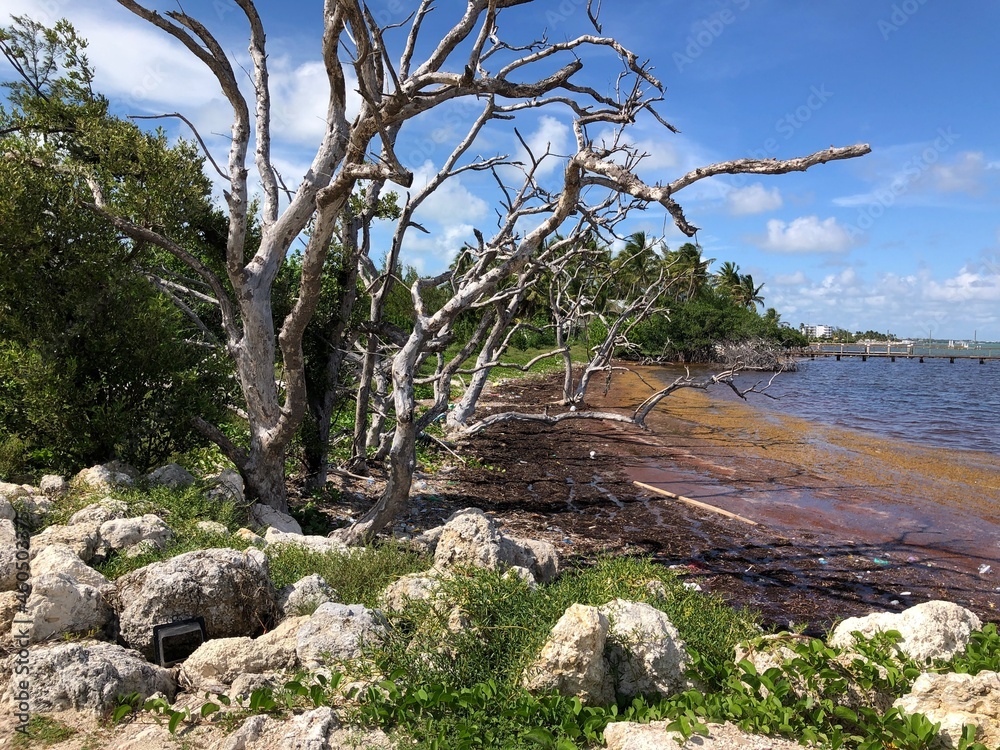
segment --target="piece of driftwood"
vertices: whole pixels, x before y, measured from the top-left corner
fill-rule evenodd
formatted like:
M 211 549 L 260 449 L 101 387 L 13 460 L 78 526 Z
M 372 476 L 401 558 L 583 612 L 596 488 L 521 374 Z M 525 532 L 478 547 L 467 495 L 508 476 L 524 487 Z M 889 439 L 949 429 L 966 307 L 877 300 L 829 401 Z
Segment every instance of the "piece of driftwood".
M 675 499 L 699 508 L 715 512 L 751 525 L 759 525 L 754 521 L 746 518 L 726 510 L 695 500 L 656 487 L 639 481 L 633 481 L 635 485 L 641 488 L 670 498 Z

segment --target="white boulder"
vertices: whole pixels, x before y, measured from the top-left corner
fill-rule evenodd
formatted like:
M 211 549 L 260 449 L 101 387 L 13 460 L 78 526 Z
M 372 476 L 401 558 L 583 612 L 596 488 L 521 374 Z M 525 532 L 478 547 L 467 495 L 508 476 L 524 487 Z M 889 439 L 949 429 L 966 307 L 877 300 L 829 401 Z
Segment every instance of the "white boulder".
M 93 489 L 106 490 L 118 486 L 132 486 L 135 474 L 127 470 L 125 466 L 113 462 L 108 464 L 94 466 L 79 472 L 74 478 L 75 482 L 89 487 Z
M 585 705 L 610 706 L 615 700 L 614 686 L 604 652 L 610 624 L 608 618 L 595 607 L 575 604 L 569 607 L 554 627 L 536 659 L 523 675 L 522 684 L 531 692 L 557 691 L 562 695 L 578 697 Z
M 647 724 L 621 721 L 608 724 L 604 732 L 607 750 L 805 750 L 806 746 L 787 740 L 767 736 L 748 734 L 732 724 L 707 724 L 708 737 L 694 734 L 685 741 L 681 733 L 667 730 L 668 721 L 654 721 Z
M 331 552 L 342 553 L 350 549 L 345 543 L 333 538 L 316 535 L 303 535 L 299 533 L 282 532 L 270 527 L 265 533 L 264 538 L 267 545 L 295 545 L 319 553 L 327 553 Z
M 31 621 L 29 627 L 29 638 L 34 644 L 65 633 L 91 633 L 95 631 L 104 631 L 113 618 L 113 612 L 98 588 L 78 582 L 66 574 L 48 574 L 32 577 L 31 591 L 23 618 Z
M 59 475 L 44 475 L 41 480 L 39 486 L 39 491 L 43 494 L 50 497 L 60 497 L 66 494 L 69 490 L 69 482 L 63 477 Z
M 88 563 L 93 560 L 101 548 L 100 526 L 96 523 L 87 522 L 70 525 L 54 525 L 50 526 L 31 538 L 31 546 L 33 553 L 53 544 L 61 544 L 71 549 L 83 562 Z
M 480 567 L 490 569 L 504 569 L 512 567 L 526 567 L 538 582 L 550 582 L 558 576 L 558 560 L 554 546 L 545 542 L 503 536 L 494 520 L 478 509 L 467 508 L 452 515 L 442 528 L 437 540 L 434 555 L 434 569 L 446 571 L 456 567 Z
M 666 697 L 690 688 L 691 684 L 685 674 L 692 662 L 677 631 L 667 615 L 649 604 L 616 599 L 598 609 L 610 621 L 610 628 L 605 652 L 617 693 L 630 698 L 642 695 Z
M 13 621 L 21 606 L 21 600 L 17 591 L 4 591 L 0 593 L 0 633 L 9 633 Z
M 383 610 L 391 612 L 402 612 L 406 610 L 412 601 L 423 601 L 433 599 L 439 594 L 441 587 L 440 579 L 434 576 L 423 573 L 414 573 L 404 575 L 386 587 L 380 595 L 379 604 Z
M 981 628 L 981 621 L 975 614 L 959 605 L 944 601 L 929 601 L 907 609 L 900 613 L 876 613 L 863 617 L 848 618 L 837 625 L 829 639 L 829 645 L 848 649 L 854 642 L 853 632 L 858 631 L 868 639 L 878 633 L 893 630 L 898 631 L 902 637 L 899 646 L 904 653 L 919 663 L 937 659 L 948 659 L 965 648 L 973 632 Z
M 135 692 L 146 698 L 156 693 L 162 693 L 172 699 L 176 691 L 176 686 L 169 671 L 149 663 L 135 652 L 114 644 L 99 642 L 70 642 L 35 647 L 30 650 L 28 660 L 31 678 L 31 709 L 35 714 L 71 709 L 83 711 L 103 712 L 115 707 L 118 696 Z
M 261 674 L 291 670 L 298 666 L 296 633 L 307 618 L 291 618 L 274 630 L 255 639 L 244 637 L 213 639 L 205 642 L 185 660 L 180 670 L 180 682 L 194 691 L 224 692 L 239 676 L 250 674 Z
M 4 520 L 13 521 L 17 518 L 17 513 L 11 501 L 6 496 L 0 495 L 0 521 Z
M 228 529 L 224 524 L 214 521 L 198 521 L 195 525 L 200 532 L 213 535 L 223 535 L 228 534 Z
M 108 549 L 116 551 L 126 550 L 140 544 L 147 548 L 159 550 L 165 549 L 167 544 L 174 536 L 173 532 L 161 518 L 153 514 L 147 514 L 141 517 L 110 520 L 100 525 L 99 534 L 104 544 Z
M 342 748 L 371 748 L 375 750 L 388 750 L 396 745 L 380 730 L 363 730 L 352 727 L 342 727 L 334 711 L 329 707 L 319 707 L 286 721 L 263 715 L 251 716 L 219 746 L 221 750 L 271 750 L 275 748 L 287 748 L 291 750 L 338 750 Z
M 153 659 L 152 627 L 198 616 L 204 617 L 208 638 L 215 638 L 257 635 L 274 619 L 276 613 L 275 592 L 269 576 L 267 559 L 261 551 L 254 549 L 243 552 L 225 548 L 193 551 L 134 571 L 118 579 L 116 599 L 122 640 L 148 657 Z
M 33 494 L 34 490 L 32 486 L 24 484 L 19 484 L 4 482 L 0 481 L 0 496 L 4 496 L 10 501 L 23 496 L 27 496 Z
M 359 604 L 350 605 L 328 602 L 321 605 L 298 630 L 296 651 L 300 662 L 305 669 L 313 669 L 325 666 L 331 662 L 342 662 L 360 658 L 363 654 L 363 647 L 367 644 L 380 642 L 386 633 L 386 624 L 382 615 Z
M 22 568 L 28 562 L 23 559 L 26 551 L 18 549 L 17 536 L 14 524 L 11 520 L 4 519 L 0 521 L 0 591 L 10 591 L 18 588 L 18 558 L 20 553 Z M 22 574 L 22 578 L 28 574 L 25 570 Z
M 95 524 L 99 526 L 108 521 L 128 517 L 128 507 L 125 502 L 110 497 L 106 497 L 100 501 L 88 505 L 74 513 L 68 521 L 68 525 L 89 524 Z
M 82 561 L 71 548 L 61 544 L 52 544 L 42 549 L 31 562 L 31 570 L 33 578 L 45 575 L 66 575 L 79 583 L 91 586 L 99 590 L 106 595 L 114 589 L 114 585 L 105 576 Z
M 209 489 L 207 494 L 211 498 L 224 501 L 231 501 L 238 505 L 243 505 L 245 501 L 243 477 L 234 469 L 224 469 L 223 471 L 206 479 Z
M 174 463 L 170 463 L 156 469 L 147 476 L 148 481 L 152 484 L 161 485 L 173 489 L 180 489 L 192 486 L 196 481 L 194 476 L 178 464 Z
M 311 613 L 323 603 L 338 600 L 338 594 L 319 574 L 311 574 L 284 588 L 278 593 L 277 602 L 280 610 L 286 616 L 291 616 Z
M 1000 746 L 1000 673 L 985 671 L 976 675 L 951 673 L 942 674 L 928 673 L 921 674 L 914 683 L 909 694 L 898 699 L 893 705 L 908 714 L 921 713 L 932 722 L 941 724 L 939 737 L 941 747 L 959 747 L 964 725 L 973 723 L 977 728 L 977 741 L 991 748 Z
M 300 535 L 303 533 L 300 524 L 291 516 L 281 512 L 269 506 L 257 503 L 251 509 L 251 515 L 255 522 L 261 527 L 269 528 L 281 532 Z

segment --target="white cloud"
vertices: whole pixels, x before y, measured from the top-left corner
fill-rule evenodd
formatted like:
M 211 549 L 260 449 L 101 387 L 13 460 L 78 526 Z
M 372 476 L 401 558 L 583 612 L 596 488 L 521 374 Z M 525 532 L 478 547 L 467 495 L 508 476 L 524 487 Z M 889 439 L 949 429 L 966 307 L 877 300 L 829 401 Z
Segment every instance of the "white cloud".
M 953 303 L 965 303 L 976 301 L 1000 302 L 1000 273 L 991 273 L 975 272 L 966 265 L 954 276 L 943 281 L 929 280 L 924 291 L 926 297 L 931 300 L 937 300 Z
M 468 224 L 486 217 L 489 208 L 486 202 L 468 190 L 463 184 L 460 177 L 454 177 L 442 183 L 417 209 L 417 221 L 423 222 L 429 220 L 436 222 L 445 227 Z M 414 173 L 413 188 L 418 190 L 426 186 L 438 171 L 432 162 L 426 160 Z
M 795 218 L 790 224 L 778 219 L 768 220 L 767 225 L 767 237 L 758 243 L 762 249 L 780 253 L 796 254 L 830 252 L 838 253 L 848 250 L 853 243 L 851 236 L 845 228 L 838 223 L 834 217 L 821 220 L 815 215 Z
M 938 191 L 951 193 L 955 192 L 973 195 L 981 193 L 985 187 L 984 182 L 986 172 L 990 167 L 982 152 L 964 152 L 959 154 L 953 162 L 935 164 L 929 169 L 933 185 Z
M 424 234 L 411 229 L 408 233 L 403 248 L 404 263 L 414 266 L 419 273 L 436 272 L 448 265 L 462 247 L 475 242 L 472 224 L 456 224 L 430 234 Z
M 775 187 L 770 189 L 765 188 L 763 184 L 758 182 L 743 188 L 736 188 L 728 194 L 726 198 L 729 210 L 732 214 L 743 215 L 762 213 L 774 210 L 782 206 L 783 202 L 779 189 Z
M 782 286 L 789 287 L 800 286 L 809 283 L 807 276 L 801 271 L 797 271 L 789 274 L 777 274 L 771 281 L 772 286 Z
M 325 66 L 321 61 L 312 61 L 294 66 L 286 59 L 269 59 L 269 75 L 272 99 L 272 129 L 275 136 L 312 147 L 318 146 L 327 128 L 326 119 L 330 88 Z M 361 98 L 357 91 L 356 77 L 352 69 L 345 68 L 347 99 L 347 119 L 352 120 L 360 110 Z
M 537 160 L 542 159 L 536 171 L 536 175 L 543 176 L 551 173 L 557 169 L 563 161 L 557 157 L 567 155 L 570 145 L 570 129 L 568 125 L 554 117 L 545 115 L 539 118 L 537 130 L 525 138 L 527 144 L 533 156 Z M 528 163 L 527 154 L 524 154 L 524 162 Z

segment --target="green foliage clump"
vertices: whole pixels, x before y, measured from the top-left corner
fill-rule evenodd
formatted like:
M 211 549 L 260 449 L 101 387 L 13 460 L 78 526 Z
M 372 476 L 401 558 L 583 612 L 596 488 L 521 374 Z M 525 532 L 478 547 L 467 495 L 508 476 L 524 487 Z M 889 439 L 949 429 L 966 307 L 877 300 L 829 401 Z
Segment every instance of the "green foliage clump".
M 84 53 L 86 44 L 64 20 L 51 29 L 18 16 L 11 27 L 0 29 L 0 43 L 8 60 L 16 61 L 28 80 L 4 84 L 10 109 L 0 108 L 0 150 L 7 156 L 0 178 L 0 434 L 7 436 L 0 447 L 0 470 L 6 476 L 33 476 L 47 469 L 66 473 L 116 457 L 145 470 L 201 441 L 192 428 L 192 416 L 215 419 L 227 401 L 227 368 L 219 354 L 187 342 L 203 334 L 148 279 L 141 269 L 155 268 L 161 277 L 178 272 L 176 260 L 146 243 L 123 239 L 108 220 L 87 207 L 95 201 L 83 177 L 102 183 L 106 201 L 137 224 L 168 228 L 194 251 L 211 255 L 216 242 L 225 241 L 196 146 L 183 142 L 170 146 L 163 132 L 145 133 L 132 123 L 109 116 L 107 101 L 91 90 L 93 75 Z
M 294 545 L 275 545 L 267 548 L 272 581 L 280 589 L 314 573 L 320 575 L 339 595 L 341 601 L 375 607 L 379 593 L 390 583 L 405 574 L 425 570 L 429 567 L 429 561 L 423 556 L 397 543 L 389 542 L 342 552 L 319 552 Z
M 246 540 L 229 532 L 241 526 L 246 512 L 229 499 L 209 498 L 204 489 L 197 486 L 184 489 L 173 489 L 161 486 L 139 486 L 132 488 L 116 490 L 111 496 L 127 503 L 130 514 L 134 516 L 153 514 L 163 519 L 175 534 L 162 550 L 151 550 L 132 556 L 114 554 L 96 568 L 112 581 L 136 569 L 192 551 L 211 548 L 246 549 L 250 543 Z M 50 519 L 57 522 L 94 499 L 78 498 L 62 508 Z M 206 532 L 197 527 L 198 521 L 213 521 L 223 524 L 229 531 L 225 533 Z
M 616 598 L 647 602 L 667 612 L 683 638 L 714 654 L 730 653 L 736 643 L 759 632 L 757 618 L 751 613 L 735 611 L 716 598 L 685 589 L 673 573 L 646 559 L 617 558 L 601 560 L 592 566 L 569 571 L 553 584 L 530 589 L 520 578 L 495 571 L 472 570 L 442 581 L 441 599 L 450 603 L 445 612 L 437 601 L 412 602 L 406 611 L 392 616 L 390 641 L 371 655 L 378 672 L 392 677 L 366 694 L 361 713 L 368 720 L 403 731 L 422 747 L 578 747 L 596 742 L 606 722 L 618 716 L 618 708 L 608 710 L 581 706 L 579 700 L 555 696 L 532 696 L 519 686 L 520 676 L 541 647 L 555 623 L 572 603 L 601 606 Z M 445 627 L 454 610 L 460 613 L 467 626 L 453 631 Z

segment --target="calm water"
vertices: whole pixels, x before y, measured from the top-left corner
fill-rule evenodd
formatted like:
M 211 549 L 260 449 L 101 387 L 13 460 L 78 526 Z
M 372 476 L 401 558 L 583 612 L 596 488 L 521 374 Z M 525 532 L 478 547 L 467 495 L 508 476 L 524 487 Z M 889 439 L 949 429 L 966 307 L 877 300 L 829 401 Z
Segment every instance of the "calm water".
M 871 431 L 885 435 L 948 448 L 983 451 L 1000 455 L 1000 360 L 978 364 L 978 360 L 965 361 L 927 360 L 922 364 L 914 360 L 899 359 L 895 362 L 873 359 L 863 362 L 858 358 L 822 358 L 800 362 L 798 372 L 780 374 L 768 391 L 777 401 L 753 394 L 748 397 L 755 406 L 828 424 Z M 743 389 L 763 378 L 765 385 L 769 376 L 757 373 L 739 375 L 738 383 Z

